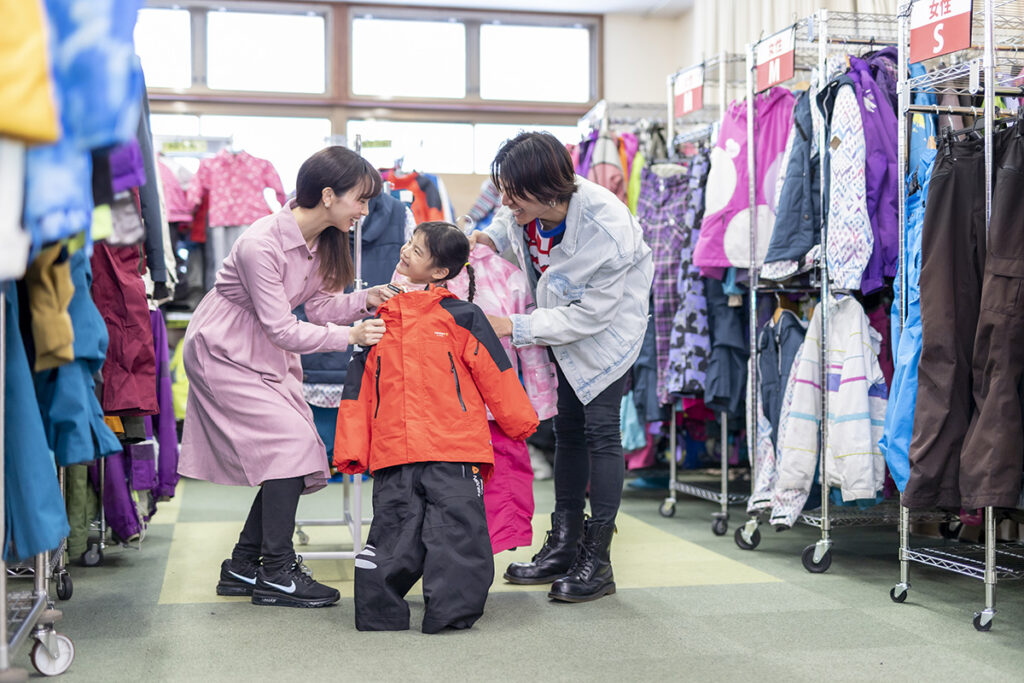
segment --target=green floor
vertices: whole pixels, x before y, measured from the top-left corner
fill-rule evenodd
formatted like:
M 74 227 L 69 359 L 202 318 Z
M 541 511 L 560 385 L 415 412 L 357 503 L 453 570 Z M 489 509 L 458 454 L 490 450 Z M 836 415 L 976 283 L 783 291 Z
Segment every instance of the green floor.
M 998 613 L 991 633 L 977 633 L 969 621 L 984 600 L 982 583 L 922 567 L 912 567 L 912 588 L 906 604 L 893 604 L 887 594 L 897 578 L 894 530 L 839 529 L 831 571 L 812 576 L 801 567 L 799 552 L 817 537 L 807 526 L 777 535 L 768 528 L 758 550 L 738 550 L 731 535 L 743 512 L 737 507 L 728 536 L 715 538 L 710 531 L 711 503 L 683 498 L 673 519 L 662 519 L 657 510 L 664 493 L 626 491 L 613 552 L 618 594 L 585 605 L 550 603 L 541 589 L 507 586 L 498 577 L 483 617 L 471 631 L 425 636 L 418 631 L 423 599 L 412 594 L 413 631 L 393 633 L 359 633 L 352 623 L 351 562 L 310 561 L 314 573 L 343 590 L 340 605 L 318 611 L 255 606 L 241 599 L 218 598 L 213 592 L 220 560 L 226 556 L 252 498 L 252 491 L 188 481 L 173 504 L 161 508 L 140 550 L 108 547 L 102 567 L 71 567 L 75 595 L 65 603 L 59 629 L 76 642 L 75 661 L 64 681 L 610 681 L 681 680 L 685 681 L 920 680 L 1024 681 L 1024 586 L 1006 585 L 999 595 Z M 339 486 L 303 500 L 300 517 L 335 517 L 342 504 Z M 311 550 L 342 541 L 340 530 L 309 528 Z M 537 512 L 549 512 L 553 498 L 550 481 L 536 484 Z M 496 565 L 531 554 L 523 549 L 497 557 Z M 17 653 L 15 664 L 32 670 L 25 651 Z

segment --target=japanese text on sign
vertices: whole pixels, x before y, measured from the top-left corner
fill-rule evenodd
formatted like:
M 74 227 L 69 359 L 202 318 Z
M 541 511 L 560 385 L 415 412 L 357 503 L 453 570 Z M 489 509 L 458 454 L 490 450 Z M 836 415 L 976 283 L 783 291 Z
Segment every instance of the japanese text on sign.
M 703 103 L 704 67 L 701 65 L 686 70 L 678 74 L 673 83 L 674 108 L 676 116 L 681 116 L 702 108 Z
M 756 50 L 756 90 L 760 92 L 792 78 L 794 74 L 795 50 L 795 28 L 789 28 L 775 34 L 758 43 Z
M 971 46 L 972 0 L 920 0 L 912 7 L 910 21 L 910 64 L 967 48 Z

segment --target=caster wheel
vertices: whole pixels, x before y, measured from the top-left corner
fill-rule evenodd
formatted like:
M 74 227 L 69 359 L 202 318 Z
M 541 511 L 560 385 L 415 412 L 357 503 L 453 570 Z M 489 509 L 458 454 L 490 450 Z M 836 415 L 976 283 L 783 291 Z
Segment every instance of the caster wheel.
M 992 626 L 992 620 L 990 620 L 986 623 L 983 624 L 981 620 L 982 616 L 982 613 L 976 613 L 973 619 L 973 624 L 976 630 L 983 632 L 989 632 Z
M 826 552 L 818 563 L 814 562 L 815 543 L 804 549 L 801 558 L 803 565 L 808 572 L 815 573 L 824 573 L 829 569 L 832 559 L 830 550 Z
M 97 566 L 103 563 L 103 553 L 97 544 L 93 544 L 82 554 L 81 559 L 83 565 L 89 567 Z
M 662 517 L 669 518 L 674 517 L 676 510 L 676 506 L 674 502 L 670 501 L 664 501 L 659 508 L 659 513 Z
M 895 586 L 890 591 L 889 595 L 893 602 L 898 603 L 903 603 L 907 599 L 908 593 L 905 589 L 898 593 Z
M 742 534 L 744 527 L 740 527 L 735 531 L 734 536 L 735 543 L 740 549 L 749 550 L 755 549 L 760 544 L 761 537 L 758 529 L 755 529 L 748 543 Z
M 711 528 L 714 535 L 719 536 L 723 536 L 727 533 L 728 527 L 728 522 L 724 519 L 714 519 L 711 525 Z
M 55 634 L 58 648 L 57 656 L 53 658 L 41 642 L 36 642 L 31 651 L 30 657 L 34 667 L 41 674 L 45 676 L 57 676 L 68 670 L 74 660 L 74 645 L 70 638 L 62 634 Z
M 63 601 L 69 600 L 73 594 L 73 583 L 69 574 L 65 572 L 64 573 L 58 574 L 56 578 L 56 593 L 58 598 Z
M 958 538 L 962 525 L 960 522 L 953 521 L 955 522 L 943 522 L 939 524 L 939 531 L 941 536 L 945 539 L 950 540 L 954 540 Z
M 309 537 L 304 531 L 300 530 L 296 532 L 296 534 L 299 545 L 308 545 L 309 541 Z

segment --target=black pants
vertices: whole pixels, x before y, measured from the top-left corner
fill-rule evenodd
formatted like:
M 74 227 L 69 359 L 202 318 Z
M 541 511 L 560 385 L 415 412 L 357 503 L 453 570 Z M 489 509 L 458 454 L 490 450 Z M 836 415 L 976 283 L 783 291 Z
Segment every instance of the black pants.
M 994 139 L 994 188 L 988 246 L 985 231 L 984 145 L 981 141 L 941 142 L 929 188 L 922 238 L 921 303 L 923 341 L 910 458 L 910 476 L 902 499 L 905 506 L 915 508 L 936 506 L 950 508 L 1016 505 L 1021 479 L 1022 419 L 1018 387 L 1024 370 L 1024 257 L 1024 232 L 1020 221 L 1024 182 L 1024 142 L 1013 129 L 998 132 Z
M 386 468 L 375 472 L 373 491 L 373 518 L 366 545 L 355 560 L 355 626 L 362 631 L 409 629 L 409 607 L 403 597 L 422 576 L 425 611 L 422 627 L 423 633 L 436 633 L 447 627 L 462 629 L 470 627 L 481 617 L 494 574 L 494 565 L 483 499 L 483 483 L 477 467 L 471 464 L 439 462 L 423 462 Z
M 625 373 L 586 405 L 582 404 L 560 368 L 556 364 L 558 379 L 558 413 L 554 419 L 556 446 L 554 468 L 554 480 L 557 510 L 572 511 L 584 511 L 589 483 L 591 515 L 595 523 L 610 524 L 614 522 L 621 500 L 624 479 L 625 463 L 621 442 L 620 419 L 621 402 L 626 380 Z
M 253 502 L 247 519 L 232 554 L 232 558 L 253 560 L 262 556 L 262 564 L 269 570 L 275 570 L 293 562 L 295 555 L 292 539 L 294 531 L 297 506 L 304 487 L 304 477 L 268 480 L 263 483 Z

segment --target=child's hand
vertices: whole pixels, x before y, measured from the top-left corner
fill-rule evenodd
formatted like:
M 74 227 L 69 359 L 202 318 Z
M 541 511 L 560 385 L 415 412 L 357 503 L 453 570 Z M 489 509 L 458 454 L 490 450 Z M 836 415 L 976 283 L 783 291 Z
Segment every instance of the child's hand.
M 349 343 L 353 345 L 366 346 L 370 346 L 379 342 L 385 331 L 385 324 L 383 320 L 377 319 L 369 319 L 356 324 L 350 329 L 349 338 Z

